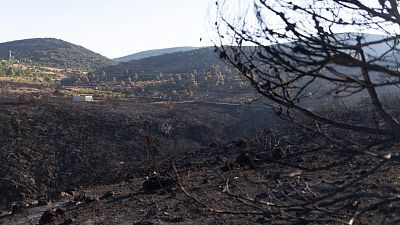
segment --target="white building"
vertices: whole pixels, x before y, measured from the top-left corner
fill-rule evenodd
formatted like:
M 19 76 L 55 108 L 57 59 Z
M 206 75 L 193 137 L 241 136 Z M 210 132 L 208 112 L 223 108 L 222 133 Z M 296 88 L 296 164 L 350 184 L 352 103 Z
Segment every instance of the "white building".
M 74 101 L 93 101 L 93 97 L 88 95 L 74 95 L 72 99 Z

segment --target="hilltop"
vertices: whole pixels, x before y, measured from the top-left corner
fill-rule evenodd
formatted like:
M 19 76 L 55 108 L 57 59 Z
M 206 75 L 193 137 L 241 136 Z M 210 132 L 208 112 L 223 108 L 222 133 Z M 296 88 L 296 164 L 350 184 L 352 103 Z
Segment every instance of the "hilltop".
M 175 48 L 170 48 L 156 49 L 138 52 L 133 54 L 117 58 L 114 59 L 115 61 L 120 62 L 126 62 L 150 57 L 155 56 L 171 53 L 177 52 L 181 52 L 193 50 L 198 49 L 197 47 L 173 47 Z
M 63 68 L 76 68 L 88 70 L 92 70 L 115 64 L 114 61 L 81 46 L 70 43 L 62 40 L 51 38 L 36 38 L 32 39 L 29 39 L 0 43 L 0 59 L 9 59 L 9 52 L 11 49 L 14 59 L 27 63 L 38 64 L 44 66 Z

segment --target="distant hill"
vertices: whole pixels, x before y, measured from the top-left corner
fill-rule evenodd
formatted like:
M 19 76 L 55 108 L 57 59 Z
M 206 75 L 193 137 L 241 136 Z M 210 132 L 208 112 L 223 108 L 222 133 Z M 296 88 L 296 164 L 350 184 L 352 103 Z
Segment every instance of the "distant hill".
M 109 76 L 130 76 L 134 73 L 148 75 L 157 74 L 161 72 L 167 74 L 186 74 L 196 70 L 199 72 L 204 72 L 208 71 L 212 65 L 217 65 L 221 68 L 227 67 L 227 63 L 220 59 L 218 54 L 214 52 L 214 47 L 206 47 L 187 51 L 181 51 L 154 56 L 127 62 L 122 62 L 117 65 L 108 66 L 102 69 Z M 369 54 L 377 54 L 386 51 L 388 47 L 384 43 L 373 45 L 373 49 L 366 49 L 365 51 Z M 367 42 L 368 41 L 378 40 L 383 37 L 379 35 L 365 34 Z M 350 35 L 352 33 L 345 33 L 343 34 L 338 34 L 338 37 L 341 37 L 348 40 L 350 44 L 354 40 L 350 37 L 346 38 L 346 35 Z M 254 48 L 255 47 L 248 47 L 248 51 Z M 244 51 L 247 51 L 245 48 Z
M 176 48 L 171 48 L 157 49 L 139 52 L 126 56 L 113 59 L 118 62 L 127 62 L 129 61 L 141 59 L 149 57 L 156 56 L 164 54 L 177 52 L 184 51 L 188 51 L 196 49 L 198 49 L 198 47 L 174 47 Z
M 89 70 L 93 70 L 111 65 L 116 64 L 113 60 L 107 58 L 99 54 L 85 48 L 62 40 L 51 38 L 37 38 L 33 39 L 29 39 L 0 43 L 0 59 L 8 59 L 10 49 L 15 59 L 25 62 L 36 63 L 45 66 L 64 68 L 77 68 Z
M 189 51 L 188 51 L 165 54 L 127 62 L 123 62 L 117 65 L 113 65 L 102 69 L 109 76 L 113 76 L 130 75 L 135 73 L 142 74 L 140 73 L 149 74 L 165 73 L 178 74 L 186 74 L 196 70 L 199 72 L 204 72 L 209 70 L 212 65 L 218 65 L 222 68 L 228 65 L 223 61 L 222 61 L 214 51 L 214 47 L 207 47 Z

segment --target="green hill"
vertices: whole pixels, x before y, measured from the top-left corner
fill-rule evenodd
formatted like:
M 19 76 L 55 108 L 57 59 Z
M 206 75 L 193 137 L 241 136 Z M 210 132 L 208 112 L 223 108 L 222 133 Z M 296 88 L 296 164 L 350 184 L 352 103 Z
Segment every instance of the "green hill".
M 226 66 L 226 63 L 222 61 L 214 51 L 214 47 L 207 47 L 189 51 L 183 51 L 160 55 L 127 62 L 123 62 L 117 65 L 113 65 L 102 69 L 108 76 L 119 76 L 127 74 L 141 73 L 146 74 L 168 73 L 175 74 L 184 74 L 189 73 L 195 70 L 202 72 L 208 71 L 212 65 L 218 65 L 222 68 Z
M 85 48 L 62 40 L 51 38 L 36 38 L 34 39 L 29 39 L 0 43 L 0 59 L 8 59 L 10 50 L 12 51 L 12 55 L 15 59 L 23 62 L 37 64 L 45 66 L 64 68 L 76 68 L 88 70 L 92 70 L 116 64 L 113 60 L 107 58 L 99 54 Z

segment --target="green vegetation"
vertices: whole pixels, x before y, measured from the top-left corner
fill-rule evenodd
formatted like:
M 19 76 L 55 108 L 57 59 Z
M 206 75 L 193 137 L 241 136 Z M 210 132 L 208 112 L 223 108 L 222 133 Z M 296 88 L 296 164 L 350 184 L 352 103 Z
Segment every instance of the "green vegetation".
M 136 74 L 131 74 L 127 71 L 121 76 L 106 75 L 108 73 L 98 73 L 76 74 L 61 81 L 60 85 L 72 87 L 79 93 L 84 94 L 93 94 L 97 96 L 113 96 L 118 93 L 126 97 L 132 96 L 165 100 L 198 100 L 221 101 L 227 100 L 230 102 L 242 103 L 253 97 L 252 90 L 239 74 L 237 70 L 226 66 L 221 67 L 217 64 L 210 64 L 208 70 L 203 70 L 199 72 L 196 70 L 192 70 L 186 73 L 178 74 L 165 73 L 149 74 L 144 73 Z
M 58 76 L 57 74 L 52 73 L 43 71 L 39 69 L 19 64 L 15 64 L 15 61 L 11 60 L 3 60 L 0 64 L 0 81 L 13 82 L 17 82 L 37 84 L 50 84 L 54 83 Z
M 57 39 L 31 39 L 0 44 L 0 57 L 4 58 L 0 70 L 0 83 L 13 83 L 11 90 L 20 90 L 26 84 L 44 85 L 52 89 L 56 83 L 60 85 L 59 93 L 65 96 L 77 94 L 89 94 L 98 97 L 122 98 L 139 97 L 169 100 L 195 99 L 202 100 L 213 100 L 234 99 L 241 102 L 249 97 L 248 86 L 244 84 L 236 69 L 229 67 L 215 55 L 214 48 L 204 48 L 183 52 L 177 52 L 124 63 L 117 65 L 110 65 L 115 63 L 107 58 L 105 63 L 96 61 L 95 57 L 101 56 L 81 47 Z M 8 49 L 12 49 L 13 58 L 9 60 Z
M 30 65 L 63 68 L 70 68 L 86 70 L 93 70 L 115 64 L 114 61 L 80 46 L 71 43 L 56 39 L 48 38 L 39 38 L 35 39 L 31 39 L 8 42 L 0 44 L 0 59 L 9 60 L 9 51 L 11 50 L 14 59 Z
M 214 51 L 214 47 L 208 47 L 195 50 L 182 52 L 178 52 L 151 57 L 146 58 L 123 63 L 116 65 L 110 66 L 103 69 L 107 74 L 111 74 L 115 76 L 124 76 L 128 75 L 130 76 L 135 73 L 155 74 L 164 73 L 181 74 L 185 73 L 189 73 L 194 70 L 200 72 L 204 72 L 210 69 L 212 65 L 217 65 L 223 68 L 226 66 L 226 63 L 222 61 Z

